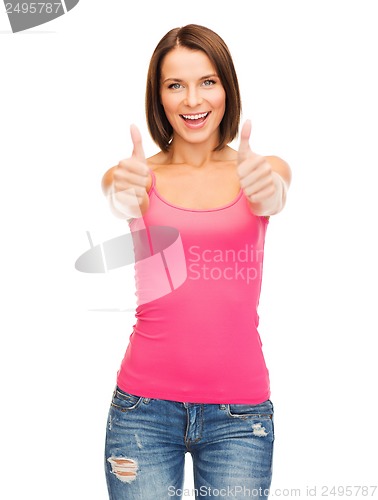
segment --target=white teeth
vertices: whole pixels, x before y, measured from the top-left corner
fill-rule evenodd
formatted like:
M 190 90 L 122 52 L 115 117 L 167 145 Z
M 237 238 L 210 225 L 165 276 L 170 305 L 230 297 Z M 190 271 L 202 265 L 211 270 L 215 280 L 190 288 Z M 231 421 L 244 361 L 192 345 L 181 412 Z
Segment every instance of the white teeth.
M 185 119 L 194 120 L 195 120 L 206 117 L 208 114 L 208 112 L 204 113 L 195 115 L 182 115 Z

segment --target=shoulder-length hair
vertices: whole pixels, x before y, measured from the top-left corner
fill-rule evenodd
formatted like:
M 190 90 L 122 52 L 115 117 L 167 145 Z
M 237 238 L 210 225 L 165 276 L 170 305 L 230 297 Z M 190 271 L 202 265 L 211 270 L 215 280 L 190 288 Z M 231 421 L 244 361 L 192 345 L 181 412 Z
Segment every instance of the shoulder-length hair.
M 160 41 L 156 47 L 151 58 L 148 71 L 145 103 L 148 128 L 152 138 L 163 151 L 168 151 L 173 134 L 173 129 L 166 116 L 160 99 L 161 69 L 163 59 L 170 51 L 179 46 L 194 50 L 200 50 L 206 54 L 215 68 L 225 90 L 226 98 L 226 104 L 224 116 L 220 124 L 219 144 L 215 147 L 215 151 L 220 150 L 237 136 L 241 112 L 241 102 L 239 86 L 236 73 L 231 55 L 227 46 L 220 36 L 208 28 L 194 24 L 190 24 L 183 27 L 170 30 Z

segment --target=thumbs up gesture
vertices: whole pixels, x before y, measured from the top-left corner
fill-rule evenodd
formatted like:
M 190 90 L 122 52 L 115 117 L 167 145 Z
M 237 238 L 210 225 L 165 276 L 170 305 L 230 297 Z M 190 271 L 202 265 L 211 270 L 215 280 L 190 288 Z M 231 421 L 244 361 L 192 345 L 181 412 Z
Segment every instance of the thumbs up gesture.
M 250 201 L 253 212 L 257 215 L 270 215 L 277 212 L 282 208 L 283 198 L 284 182 L 280 175 L 273 170 L 271 161 L 268 161 L 266 157 L 258 155 L 251 150 L 249 142 L 252 128 L 250 120 L 247 120 L 242 127 L 238 152 L 237 171 L 240 180 L 240 184 L 245 194 Z M 281 160 L 277 157 L 276 160 Z
M 145 158 L 140 131 L 135 125 L 131 125 L 130 130 L 133 147 L 133 151 L 131 157 L 120 161 L 113 173 L 113 183 L 111 192 L 112 200 L 115 208 L 127 217 L 141 217 L 142 213 L 148 202 L 148 195 L 146 189 L 148 183 L 149 173 L 149 169 Z

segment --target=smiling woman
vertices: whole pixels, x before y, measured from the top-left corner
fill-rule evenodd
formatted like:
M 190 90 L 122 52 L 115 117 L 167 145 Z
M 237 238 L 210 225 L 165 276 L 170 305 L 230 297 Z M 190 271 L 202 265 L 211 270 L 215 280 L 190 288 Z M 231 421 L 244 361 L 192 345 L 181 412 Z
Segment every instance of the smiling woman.
M 114 212 L 129 219 L 135 254 L 135 276 L 137 303 L 136 320 L 117 378 L 109 412 L 106 437 L 105 464 L 109 494 L 111 499 L 150 500 L 167 498 L 169 489 L 182 487 L 186 452 L 194 453 L 194 481 L 197 492 L 204 487 L 220 491 L 254 491 L 253 498 L 267 499 L 271 482 L 274 435 L 274 411 L 270 396 L 270 382 L 258 328 L 258 308 L 262 276 L 265 237 L 269 216 L 283 209 L 291 176 L 289 166 L 278 157 L 263 157 L 253 152 L 249 146 L 250 122 L 243 124 L 238 152 L 228 145 L 238 134 L 241 106 L 238 82 L 231 56 L 224 41 L 210 29 L 195 24 L 169 31 L 158 44 L 151 58 L 147 79 L 146 112 L 150 134 L 161 150 L 146 160 L 139 131 L 133 124 L 131 134 L 134 149 L 132 155 L 105 173 L 101 184 Z M 163 229 L 174 228 L 179 236 L 175 248 L 163 246 Z
M 218 129 L 225 112 L 226 94 L 220 79 L 206 54 L 201 51 L 196 51 L 181 47 L 177 47 L 166 55 L 161 66 L 161 78 L 162 82 L 160 88 L 161 103 L 165 114 L 175 133 L 176 144 L 181 141 L 196 143 L 212 140 L 215 144 L 218 140 Z M 180 78 L 173 76 L 178 72 Z M 194 135 L 192 131 L 198 132 Z
M 163 151 L 167 151 L 175 129 L 166 114 L 163 98 L 170 90 L 181 95 L 181 101 L 186 96 L 188 109 L 184 110 L 188 116 L 196 112 L 202 113 L 210 110 L 200 108 L 196 99 L 206 98 L 207 92 L 215 93 L 218 99 L 228 101 L 223 103 L 224 107 L 224 115 L 219 123 L 219 143 L 215 150 L 221 150 L 225 145 L 236 137 L 240 120 L 241 106 L 241 101 L 237 77 L 231 55 L 226 44 L 217 34 L 201 26 L 189 25 L 190 26 L 172 30 L 165 35 L 156 48 L 152 56 L 147 77 L 146 102 L 147 121 L 152 138 L 157 142 Z

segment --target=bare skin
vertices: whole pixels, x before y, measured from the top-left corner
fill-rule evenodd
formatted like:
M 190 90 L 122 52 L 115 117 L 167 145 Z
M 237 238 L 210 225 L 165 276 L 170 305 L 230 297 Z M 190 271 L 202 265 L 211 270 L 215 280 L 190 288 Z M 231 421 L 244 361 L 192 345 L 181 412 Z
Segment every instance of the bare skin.
M 146 163 L 147 167 L 154 171 L 156 179 L 156 189 L 169 203 L 183 208 L 210 209 L 219 207 L 228 204 L 236 198 L 241 188 L 240 179 L 237 172 L 238 164 L 237 160 L 238 152 L 227 146 L 222 158 L 210 159 L 203 165 L 199 166 L 182 163 L 170 163 L 168 154 L 161 152 L 147 159 Z M 263 157 L 270 165 L 272 170 L 285 179 L 288 187 L 291 179 L 290 170 L 282 163 L 280 158 L 273 156 Z M 114 181 L 114 172 L 121 167 L 121 163 L 116 166 L 112 167 L 105 173 L 102 183 L 103 190 L 106 195 Z M 148 193 L 152 184 L 152 176 L 148 172 L 145 188 L 146 193 L 141 204 L 141 211 L 143 215 L 148 208 Z M 277 213 L 284 207 L 283 203 L 273 212 Z M 114 214 L 125 219 L 125 214 L 119 212 Z M 273 211 L 268 210 L 261 215 L 272 215 Z
M 218 143 L 219 125 L 224 113 L 225 105 L 225 95 L 222 85 L 206 55 L 200 51 L 193 51 L 179 47 L 167 54 L 162 65 L 161 99 L 167 117 L 173 128 L 173 139 L 168 153 L 161 151 L 152 157 L 145 159 L 140 131 L 133 125 L 131 129 L 131 137 L 133 144 L 133 152 L 130 158 L 122 160 L 103 175 L 102 187 L 105 194 L 113 193 L 111 207 L 116 216 L 131 219 L 138 211 L 143 215 L 148 208 L 149 202 L 148 192 L 151 187 L 152 179 L 149 169 L 155 172 L 157 191 L 170 203 L 183 208 L 206 209 L 216 208 L 227 204 L 234 200 L 242 188 L 250 202 L 251 211 L 257 215 L 272 215 L 282 210 L 285 204 L 287 191 L 291 181 L 291 171 L 289 165 L 277 156 L 262 156 L 253 152 L 250 146 L 251 125 L 248 120 L 241 129 L 239 151 L 227 146 L 220 151 L 213 151 Z M 194 116 L 204 112 L 208 114 L 205 125 L 193 128 L 190 121 L 182 119 L 184 114 Z M 133 212 L 129 207 L 126 190 L 131 188 L 137 199 L 139 209 Z M 205 79 L 201 75 L 214 75 Z

